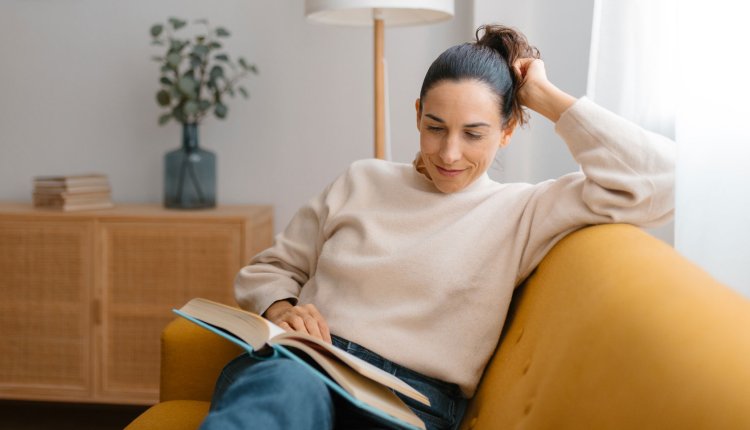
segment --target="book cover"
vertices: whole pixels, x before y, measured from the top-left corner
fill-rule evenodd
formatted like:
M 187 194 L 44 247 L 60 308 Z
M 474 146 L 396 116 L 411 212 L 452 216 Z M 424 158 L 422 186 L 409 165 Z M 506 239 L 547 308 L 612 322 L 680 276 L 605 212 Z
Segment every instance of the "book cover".
M 34 183 L 35 187 L 62 187 L 93 186 L 109 186 L 107 175 L 96 173 L 89 173 L 91 174 L 70 175 L 48 176 L 40 176 L 34 177 Z

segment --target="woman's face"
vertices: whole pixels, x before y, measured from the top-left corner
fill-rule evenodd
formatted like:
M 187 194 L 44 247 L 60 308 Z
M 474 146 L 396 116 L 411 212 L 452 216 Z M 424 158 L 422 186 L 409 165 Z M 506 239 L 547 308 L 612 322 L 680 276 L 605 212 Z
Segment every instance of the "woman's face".
M 450 81 L 440 82 L 427 92 L 422 102 L 422 110 L 418 99 L 416 104 L 417 114 L 417 124 L 420 134 L 421 157 L 429 174 L 437 188 L 444 193 L 452 193 L 464 189 L 488 169 L 495 157 L 498 147 L 507 145 L 514 128 L 510 126 L 503 129 L 497 96 L 486 84 L 475 80 L 463 80 L 458 82 Z

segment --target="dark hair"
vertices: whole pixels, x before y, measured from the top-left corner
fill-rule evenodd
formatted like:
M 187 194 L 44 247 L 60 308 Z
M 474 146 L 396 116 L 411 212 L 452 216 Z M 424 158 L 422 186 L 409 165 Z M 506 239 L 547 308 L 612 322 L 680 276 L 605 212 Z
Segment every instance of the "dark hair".
M 516 60 L 523 58 L 541 58 L 538 49 L 530 45 L 524 35 L 516 29 L 500 25 L 482 25 L 475 33 L 476 41 L 454 46 L 446 50 L 432 63 L 425 76 L 420 94 L 420 105 L 429 90 L 443 80 L 458 81 L 468 79 L 473 79 L 487 84 L 497 96 L 504 128 L 508 125 L 524 125 L 528 120 L 528 114 L 524 112 L 517 96 L 517 91 L 522 82 L 521 77 L 512 66 Z

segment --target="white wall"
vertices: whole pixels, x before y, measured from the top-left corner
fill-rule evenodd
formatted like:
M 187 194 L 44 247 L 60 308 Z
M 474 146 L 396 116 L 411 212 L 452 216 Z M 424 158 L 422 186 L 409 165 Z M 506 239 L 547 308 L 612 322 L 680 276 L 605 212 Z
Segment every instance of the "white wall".
M 155 102 L 159 66 L 149 58 L 162 52 L 149 44 L 149 27 L 171 16 L 193 19 L 207 18 L 233 32 L 226 44 L 231 55 L 242 55 L 258 65 L 261 74 L 246 82 L 252 98 L 231 100 L 228 120 L 206 119 L 200 129 L 201 144 L 218 155 L 218 202 L 272 204 L 276 208 L 276 231 L 281 230 L 299 206 L 321 190 L 353 160 L 372 156 L 372 29 L 316 25 L 305 21 L 303 0 L 162 0 L 158 1 L 72 0 L 1 0 L 0 5 L 0 195 L 0 200 L 30 201 L 33 175 L 101 171 L 110 176 L 115 202 L 161 202 L 163 154 L 179 145 L 180 129 L 176 123 L 161 127 L 155 123 L 160 112 Z M 456 16 L 449 22 L 423 27 L 387 28 L 386 53 L 389 65 L 392 149 L 394 161 L 410 162 L 419 147 L 413 106 L 425 71 L 434 58 L 447 47 L 470 39 L 472 32 L 472 0 L 456 0 Z

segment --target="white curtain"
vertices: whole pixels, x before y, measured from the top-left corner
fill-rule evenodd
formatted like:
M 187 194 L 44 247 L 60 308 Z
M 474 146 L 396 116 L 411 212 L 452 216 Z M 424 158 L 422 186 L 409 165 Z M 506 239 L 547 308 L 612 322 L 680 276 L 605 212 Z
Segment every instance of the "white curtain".
M 595 5 L 588 93 L 595 101 L 651 130 L 674 137 L 678 144 L 677 191 L 674 230 L 674 243 L 677 250 L 726 284 L 750 297 L 750 59 L 750 15 L 744 3 L 729 0 L 693 1 L 661 0 L 596 0 Z

